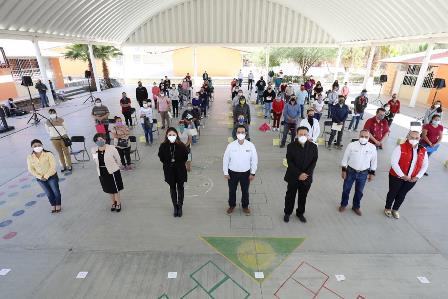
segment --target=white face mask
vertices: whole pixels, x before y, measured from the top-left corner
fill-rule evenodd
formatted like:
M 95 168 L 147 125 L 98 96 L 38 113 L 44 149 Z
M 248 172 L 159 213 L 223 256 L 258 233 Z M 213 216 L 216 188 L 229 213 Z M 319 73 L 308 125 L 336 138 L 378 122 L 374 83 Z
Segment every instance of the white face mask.
M 418 144 L 419 142 L 419 140 L 408 140 L 411 145 L 414 146 Z
M 170 143 L 174 143 L 176 141 L 177 137 L 178 136 L 168 136 L 168 141 L 169 139 Z
M 435 108 L 440 108 L 441 105 L 439 104 L 434 105 Z
M 246 135 L 244 134 L 240 134 L 242 133 L 238 134 L 237 135 L 237 139 L 241 141 L 244 140 Z
M 368 140 L 368 138 L 359 138 L 359 141 L 361 145 L 363 145 L 367 144 Z
M 101 106 L 101 102 L 97 102 L 96 101 L 95 106 L 100 107 Z
M 143 104 L 143 107 L 146 108 L 148 107 L 148 104 Z
M 385 107 L 384 109 L 387 111 L 391 110 L 390 109 L 390 107 Z
M 43 151 L 43 147 L 34 147 L 33 150 L 35 153 L 41 153 Z
M 58 116 L 55 114 L 51 114 L 50 113 L 49 118 L 54 119 Z
M 441 121 L 439 119 L 438 121 L 434 120 L 433 122 L 432 120 L 432 124 L 435 126 L 436 126 L 440 125 Z
M 300 144 L 304 144 L 307 140 L 308 138 L 305 136 L 302 136 L 298 137 L 298 140 Z

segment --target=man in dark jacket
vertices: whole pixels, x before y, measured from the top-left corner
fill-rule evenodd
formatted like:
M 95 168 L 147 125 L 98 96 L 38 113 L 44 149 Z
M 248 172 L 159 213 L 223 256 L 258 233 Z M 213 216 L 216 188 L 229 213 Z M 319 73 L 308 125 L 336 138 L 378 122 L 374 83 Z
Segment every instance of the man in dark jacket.
M 35 88 L 38 90 L 41 102 L 41 106 L 42 108 L 49 107 L 48 99 L 47 94 L 46 95 L 48 89 L 46 85 L 43 83 L 42 83 L 40 79 L 39 79 L 35 85 Z
M 336 134 L 337 131 L 336 147 L 340 149 L 342 148 L 341 142 L 344 128 L 344 124 L 347 118 L 349 113 L 349 109 L 345 102 L 345 97 L 339 94 L 338 100 L 338 104 L 333 105 L 331 114 L 332 120 L 332 126 L 330 135 L 327 146 L 328 149 L 331 149 L 331 145 Z
M 318 152 L 317 145 L 308 140 L 308 128 L 304 127 L 298 127 L 297 132 L 298 139 L 295 142 L 288 144 L 286 157 L 288 166 L 284 179 L 288 184 L 287 191 L 285 196 L 284 221 L 289 223 L 289 218 L 293 211 L 295 204 L 295 197 L 298 192 L 298 207 L 296 211 L 296 215 L 302 223 L 306 223 L 306 219 L 304 216 L 307 195 L 312 183 L 313 172 L 318 159 Z
M 169 80 L 167 76 L 165 76 L 165 78 L 163 82 L 164 92 L 166 96 L 169 96 L 169 91 L 171 87 L 171 83 L 170 78 Z
M 138 102 L 140 107 L 144 106 L 143 105 L 143 101 L 147 101 L 148 99 L 148 92 L 146 88 L 147 87 L 142 86 L 142 82 L 140 81 L 138 81 L 138 86 L 136 89 L 136 98 Z
M 354 103 L 354 108 L 353 110 L 354 114 L 350 122 L 349 127 L 348 129 L 351 130 L 353 126 L 353 131 L 357 131 L 360 118 L 361 119 L 362 119 L 365 109 L 366 108 L 368 103 L 368 99 L 366 95 L 368 90 L 364 89 L 359 96 L 356 97 Z
M 258 80 L 256 84 L 257 91 L 257 97 L 256 104 L 263 103 L 262 101 L 263 97 L 263 93 L 265 89 L 266 85 L 266 83 L 263 78 L 261 75 L 260 80 Z

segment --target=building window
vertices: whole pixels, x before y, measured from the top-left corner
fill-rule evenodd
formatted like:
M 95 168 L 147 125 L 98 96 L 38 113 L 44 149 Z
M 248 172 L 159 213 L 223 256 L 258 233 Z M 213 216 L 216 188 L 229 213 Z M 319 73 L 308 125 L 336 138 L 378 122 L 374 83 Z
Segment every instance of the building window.
M 403 85 L 411 86 L 415 86 L 417 79 L 419 73 L 421 68 L 421 65 L 408 65 L 407 67 L 406 74 L 403 80 Z M 427 72 L 425 77 L 423 81 L 422 87 L 427 88 L 432 88 L 433 86 L 433 82 L 435 70 L 436 70 L 437 66 L 428 66 Z
M 20 83 L 22 82 L 22 77 L 25 76 L 31 76 L 33 80 L 34 81 L 38 79 L 40 79 L 40 75 L 41 75 L 37 59 L 18 59 L 12 58 L 14 59 L 8 59 L 8 60 L 10 67 L 12 77 L 15 82 Z

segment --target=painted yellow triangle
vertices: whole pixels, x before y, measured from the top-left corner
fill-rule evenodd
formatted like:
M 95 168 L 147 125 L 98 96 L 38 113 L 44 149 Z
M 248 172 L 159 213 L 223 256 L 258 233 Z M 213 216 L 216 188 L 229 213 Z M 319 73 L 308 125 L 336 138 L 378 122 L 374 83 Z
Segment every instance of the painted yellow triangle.
M 265 279 L 302 243 L 304 238 L 249 237 L 227 237 L 203 236 L 202 239 L 220 254 L 226 258 L 238 268 L 254 279 L 254 272 L 263 272 Z M 258 282 L 264 279 L 257 279 Z

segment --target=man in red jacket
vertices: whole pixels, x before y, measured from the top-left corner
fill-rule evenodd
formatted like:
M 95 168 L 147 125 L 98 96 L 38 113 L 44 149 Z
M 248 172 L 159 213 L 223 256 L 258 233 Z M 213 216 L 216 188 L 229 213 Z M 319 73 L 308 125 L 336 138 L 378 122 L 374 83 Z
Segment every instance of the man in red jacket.
M 280 121 L 285 104 L 285 103 L 282 98 L 278 95 L 273 102 L 272 108 L 273 112 L 273 127 L 272 125 L 273 131 L 279 131 Z
M 397 95 L 394 93 L 392 96 L 391 100 L 388 101 L 388 103 L 390 107 L 390 112 L 392 112 L 395 116 L 398 113 L 400 113 L 400 102 L 397 98 Z
M 391 168 L 389 174 L 389 190 L 387 194 L 386 203 L 384 212 L 387 217 L 399 218 L 398 210 L 403 202 L 407 194 L 414 186 L 419 179 L 422 178 L 428 167 L 428 156 L 425 148 L 419 144 L 420 138 L 420 133 L 417 131 L 412 131 L 408 134 L 406 142 L 396 147 L 392 154 L 391 161 Z
M 378 108 L 376 111 L 376 116 L 373 117 L 367 120 L 364 126 L 364 129 L 370 131 L 370 137 L 369 142 L 375 145 L 378 149 L 382 149 L 383 144 L 385 140 L 388 136 L 390 131 L 388 123 L 384 116 L 386 112 L 384 108 Z

